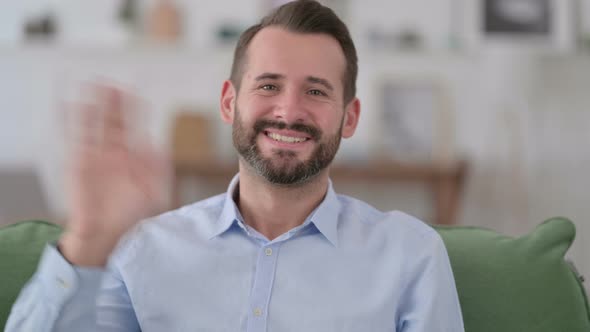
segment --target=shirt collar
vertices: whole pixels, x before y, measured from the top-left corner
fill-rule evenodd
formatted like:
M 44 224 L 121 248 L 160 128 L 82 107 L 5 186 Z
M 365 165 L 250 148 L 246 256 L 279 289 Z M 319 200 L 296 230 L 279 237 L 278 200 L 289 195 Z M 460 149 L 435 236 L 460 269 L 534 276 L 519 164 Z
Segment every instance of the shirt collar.
M 317 208 L 313 211 L 308 219 L 305 223 L 312 222 L 321 234 L 336 247 L 339 239 L 337 232 L 338 222 L 341 206 L 337 196 L 333 189 L 332 182 L 329 180 L 328 190 L 323 200 Z M 244 223 L 243 218 L 234 200 L 234 196 L 239 184 L 239 175 L 235 175 L 229 185 L 226 193 L 223 207 L 221 213 L 210 234 L 209 239 L 216 237 L 227 231 L 234 223 Z
M 330 180 L 325 198 L 311 215 L 311 221 L 315 226 L 324 236 L 329 241 L 336 247 L 338 243 L 338 232 L 337 234 L 338 221 L 341 210 L 341 206 L 337 196 L 333 189 L 332 183 Z
M 231 181 L 228 187 L 227 191 L 225 195 L 224 204 L 220 215 L 214 226 L 210 235 L 209 239 L 216 237 L 228 230 L 233 224 L 239 221 L 243 221 L 243 219 L 236 204 L 234 200 L 234 195 L 239 183 L 239 176 L 240 175 L 236 174 Z

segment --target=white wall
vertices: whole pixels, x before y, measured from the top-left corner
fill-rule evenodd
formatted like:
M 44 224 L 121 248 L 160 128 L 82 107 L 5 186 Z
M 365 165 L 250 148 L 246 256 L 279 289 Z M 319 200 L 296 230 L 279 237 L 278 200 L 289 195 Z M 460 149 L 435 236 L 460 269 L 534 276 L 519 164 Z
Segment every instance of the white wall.
M 586 92 L 590 83 L 590 56 L 564 52 L 554 55 L 541 54 L 522 48 L 487 45 L 474 34 L 471 1 L 460 0 L 381 1 L 351 1 L 346 17 L 358 45 L 360 58 L 359 95 L 363 103 L 363 114 L 357 135 L 344 143 L 339 161 L 360 162 L 371 157 L 379 140 L 379 122 L 376 90 L 380 79 L 408 77 L 432 78 L 442 82 L 454 105 L 455 155 L 468 157 L 472 164 L 460 223 L 488 227 L 513 235 L 525 233 L 545 218 L 556 215 L 568 216 L 576 222 L 579 233 L 571 254 L 585 275 L 590 276 L 590 225 L 590 205 L 586 203 L 586 189 L 590 183 L 590 155 L 586 146 L 590 140 L 590 95 Z M 193 105 L 211 113 L 215 120 L 221 81 L 228 76 L 232 48 L 217 48 L 211 36 L 218 19 L 234 19 L 249 25 L 262 10 L 263 1 L 181 1 L 186 17 L 191 19 L 185 39 L 179 48 L 111 46 L 107 48 L 77 43 L 75 36 L 57 46 L 17 46 L 13 32 L 16 17 L 43 3 L 31 1 L 28 6 L 13 4 L 13 11 L 0 11 L 0 166 L 34 164 L 40 171 L 53 207 L 60 216 L 66 211 L 62 187 L 63 147 L 59 100 L 77 97 L 79 83 L 89 78 L 106 77 L 130 87 L 146 100 L 146 125 L 159 145 L 166 147 L 171 114 L 181 105 Z M 381 208 L 401 208 L 425 218 L 430 212 L 424 188 L 413 186 L 384 186 L 370 192 L 342 185 L 343 191 L 353 191 Z M 425 33 L 427 50 L 420 52 L 373 51 L 365 39 L 367 30 L 373 23 L 385 28 L 409 25 L 416 26 Z M 228 128 L 219 125 L 219 154 L 226 159 L 232 154 Z M 461 51 L 450 51 L 448 45 L 453 35 L 460 35 L 464 41 Z M 75 0 L 58 2 L 70 11 Z M 450 14 L 451 3 L 456 5 L 456 17 Z M 586 12 L 590 14 L 589 0 L 583 0 Z M 88 36 L 100 36 L 100 31 L 92 31 Z M 68 24 L 83 24 L 71 18 Z

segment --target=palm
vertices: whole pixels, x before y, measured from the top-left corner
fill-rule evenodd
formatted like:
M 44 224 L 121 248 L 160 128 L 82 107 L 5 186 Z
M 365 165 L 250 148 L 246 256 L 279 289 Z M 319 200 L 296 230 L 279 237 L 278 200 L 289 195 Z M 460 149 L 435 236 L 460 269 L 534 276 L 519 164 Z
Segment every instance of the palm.
M 84 139 L 73 155 L 71 171 L 69 179 L 69 193 L 72 212 L 70 226 L 71 230 L 86 237 L 95 235 L 119 237 L 140 220 L 154 214 L 164 207 L 168 193 L 167 186 L 168 173 L 166 162 L 148 147 L 130 147 L 127 141 L 128 134 L 121 103 L 122 94 L 115 90 L 111 90 L 107 107 L 101 115 L 104 121 L 96 120 L 96 109 L 85 109 L 86 124 L 82 128 Z M 102 130 L 100 139 L 96 138 L 97 126 Z

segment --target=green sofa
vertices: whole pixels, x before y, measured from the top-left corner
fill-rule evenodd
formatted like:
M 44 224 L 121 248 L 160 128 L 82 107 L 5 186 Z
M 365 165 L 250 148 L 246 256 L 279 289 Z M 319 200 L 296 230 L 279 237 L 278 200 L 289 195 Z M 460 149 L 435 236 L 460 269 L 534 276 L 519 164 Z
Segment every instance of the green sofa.
M 554 218 L 544 222 L 529 234 L 519 238 L 511 238 L 483 228 L 454 226 L 434 226 L 446 243 L 455 277 L 467 332 L 590 332 L 590 312 L 581 277 L 563 257 L 575 238 L 575 227 L 568 219 Z M 0 328 L 3 328 L 11 307 L 22 287 L 34 272 L 43 248 L 47 242 L 56 240 L 61 232 L 60 227 L 43 221 L 27 221 L 0 228 Z

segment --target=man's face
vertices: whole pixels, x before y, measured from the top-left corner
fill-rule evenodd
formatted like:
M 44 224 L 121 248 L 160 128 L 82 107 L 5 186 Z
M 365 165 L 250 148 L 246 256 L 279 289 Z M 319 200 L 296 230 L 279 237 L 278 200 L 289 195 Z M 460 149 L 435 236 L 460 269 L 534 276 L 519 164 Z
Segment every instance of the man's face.
M 233 142 L 241 157 L 258 173 L 272 183 L 287 185 L 294 185 L 304 183 L 318 174 L 330 164 L 337 152 L 345 123 L 346 106 L 343 102 L 343 78 L 346 62 L 344 55 L 337 41 L 328 35 L 320 34 L 305 34 L 293 33 L 277 27 L 266 27 L 253 38 L 248 48 L 246 62 L 239 92 L 233 102 Z
M 240 117 L 240 111 L 236 106 L 236 117 L 234 121 L 232 135 L 234 146 L 242 158 L 254 169 L 271 183 L 286 185 L 294 185 L 304 183 L 311 179 L 331 163 L 339 147 L 341 130 L 326 138 L 321 130 L 313 126 L 296 123 L 288 126 L 285 122 L 258 119 L 252 128 L 247 127 Z M 299 144 L 301 139 L 313 140 L 317 143 L 307 160 L 302 160 L 298 158 L 297 150 L 287 146 Z M 270 156 L 263 155 L 258 144 L 259 135 L 270 135 L 273 140 L 277 141 L 276 145 L 280 144 L 286 146 L 273 148 Z M 280 133 L 286 131 L 293 132 L 290 137 Z

